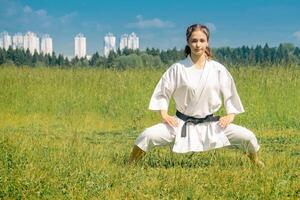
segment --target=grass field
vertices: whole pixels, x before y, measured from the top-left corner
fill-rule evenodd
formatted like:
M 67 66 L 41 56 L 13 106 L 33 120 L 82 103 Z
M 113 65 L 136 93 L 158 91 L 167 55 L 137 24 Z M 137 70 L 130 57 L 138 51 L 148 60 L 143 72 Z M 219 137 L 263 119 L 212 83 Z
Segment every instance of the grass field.
M 251 129 L 256 135 L 261 145 L 260 156 L 267 166 L 262 169 L 255 168 L 239 151 L 225 148 L 196 154 L 173 154 L 168 147 L 153 149 L 136 167 L 127 167 L 126 162 L 135 139 L 143 129 L 161 121 L 158 114 L 147 110 L 150 97 L 156 84 L 164 70 L 138 69 L 121 71 L 87 68 L 68 69 L 46 68 L 24 68 L 2 67 L 0 71 L 0 199 L 300 199 L 300 68 L 248 68 L 230 69 L 235 81 L 246 112 L 236 117 L 235 123 Z M 174 102 L 171 101 L 170 113 L 174 114 Z M 222 109 L 219 114 L 225 113 Z

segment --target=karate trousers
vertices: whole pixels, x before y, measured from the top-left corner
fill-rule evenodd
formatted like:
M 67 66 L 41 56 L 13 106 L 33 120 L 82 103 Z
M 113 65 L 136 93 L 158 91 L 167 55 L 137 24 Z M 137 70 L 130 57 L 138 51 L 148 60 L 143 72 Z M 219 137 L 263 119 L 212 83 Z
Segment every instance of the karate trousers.
M 136 140 L 135 143 L 139 148 L 146 152 L 152 148 L 156 146 L 160 146 L 169 145 L 173 143 L 175 139 L 175 134 L 171 132 L 174 130 L 169 124 L 165 123 L 160 123 L 145 129 L 139 136 Z M 257 139 L 253 132 L 252 132 L 246 128 L 231 123 L 226 127 L 224 129 L 224 133 L 230 143 L 230 147 L 241 149 L 244 153 L 253 153 L 258 151 L 260 147 L 257 141 Z

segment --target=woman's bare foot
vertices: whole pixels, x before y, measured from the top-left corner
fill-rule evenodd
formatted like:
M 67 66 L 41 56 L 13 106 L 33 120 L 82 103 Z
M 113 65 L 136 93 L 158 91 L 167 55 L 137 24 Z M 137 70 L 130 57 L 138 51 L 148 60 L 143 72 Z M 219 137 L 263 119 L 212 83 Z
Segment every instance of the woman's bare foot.
M 249 153 L 248 156 L 253 163 L 258 167 L 260 168 L 264 168 L 265 166 L 264 161 L 263 163 L 260 159 L 259 161 L 258 154 L 256 153 Z

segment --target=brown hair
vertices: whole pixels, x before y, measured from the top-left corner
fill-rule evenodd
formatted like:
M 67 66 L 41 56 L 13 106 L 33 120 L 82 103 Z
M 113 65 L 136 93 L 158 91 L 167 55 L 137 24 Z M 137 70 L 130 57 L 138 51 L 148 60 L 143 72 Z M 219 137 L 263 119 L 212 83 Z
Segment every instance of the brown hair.
M 207 26 L 200 24 L 192 24 L 194 25 L 189 26 L 186 31 L 186 40 L 188 44 L 189 40 L 189 39 L 191 35 L 194 31 L 199 30 L 203 32 L 207 37 L 207 41 L 209 41 L 210 33 L 208 28 L 207 27 Z M 212 58 L 212 54 L 211 49 L 207 46 L 205 50 L 205 53 L 208 59 L 210 59 Z M 187 44 L 184 51 L 186 57 L 191 54 L 191 50 L 189 46 Z

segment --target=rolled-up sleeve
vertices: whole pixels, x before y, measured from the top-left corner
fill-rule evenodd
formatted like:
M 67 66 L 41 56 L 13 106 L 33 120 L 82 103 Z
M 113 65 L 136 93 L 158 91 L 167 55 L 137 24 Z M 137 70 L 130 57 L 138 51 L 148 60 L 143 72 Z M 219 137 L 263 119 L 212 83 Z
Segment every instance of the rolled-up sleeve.
M 237 114 L 245 112 L 239 96 L 233 79 L 229 71 L 223 66 L 219 72 L 219 77 L 220 87 L 224 100 L 224 106 L 227 114 Z
M 152 110 L 156 111 L 159 110 L 168 110 L 170 100 L 175 89 L 176 85 L 176 74 L 175 67 L 173 64 L 162 76 L 158 83 L 157 84 L 152 95 L 149 105 L 149 109 Z

